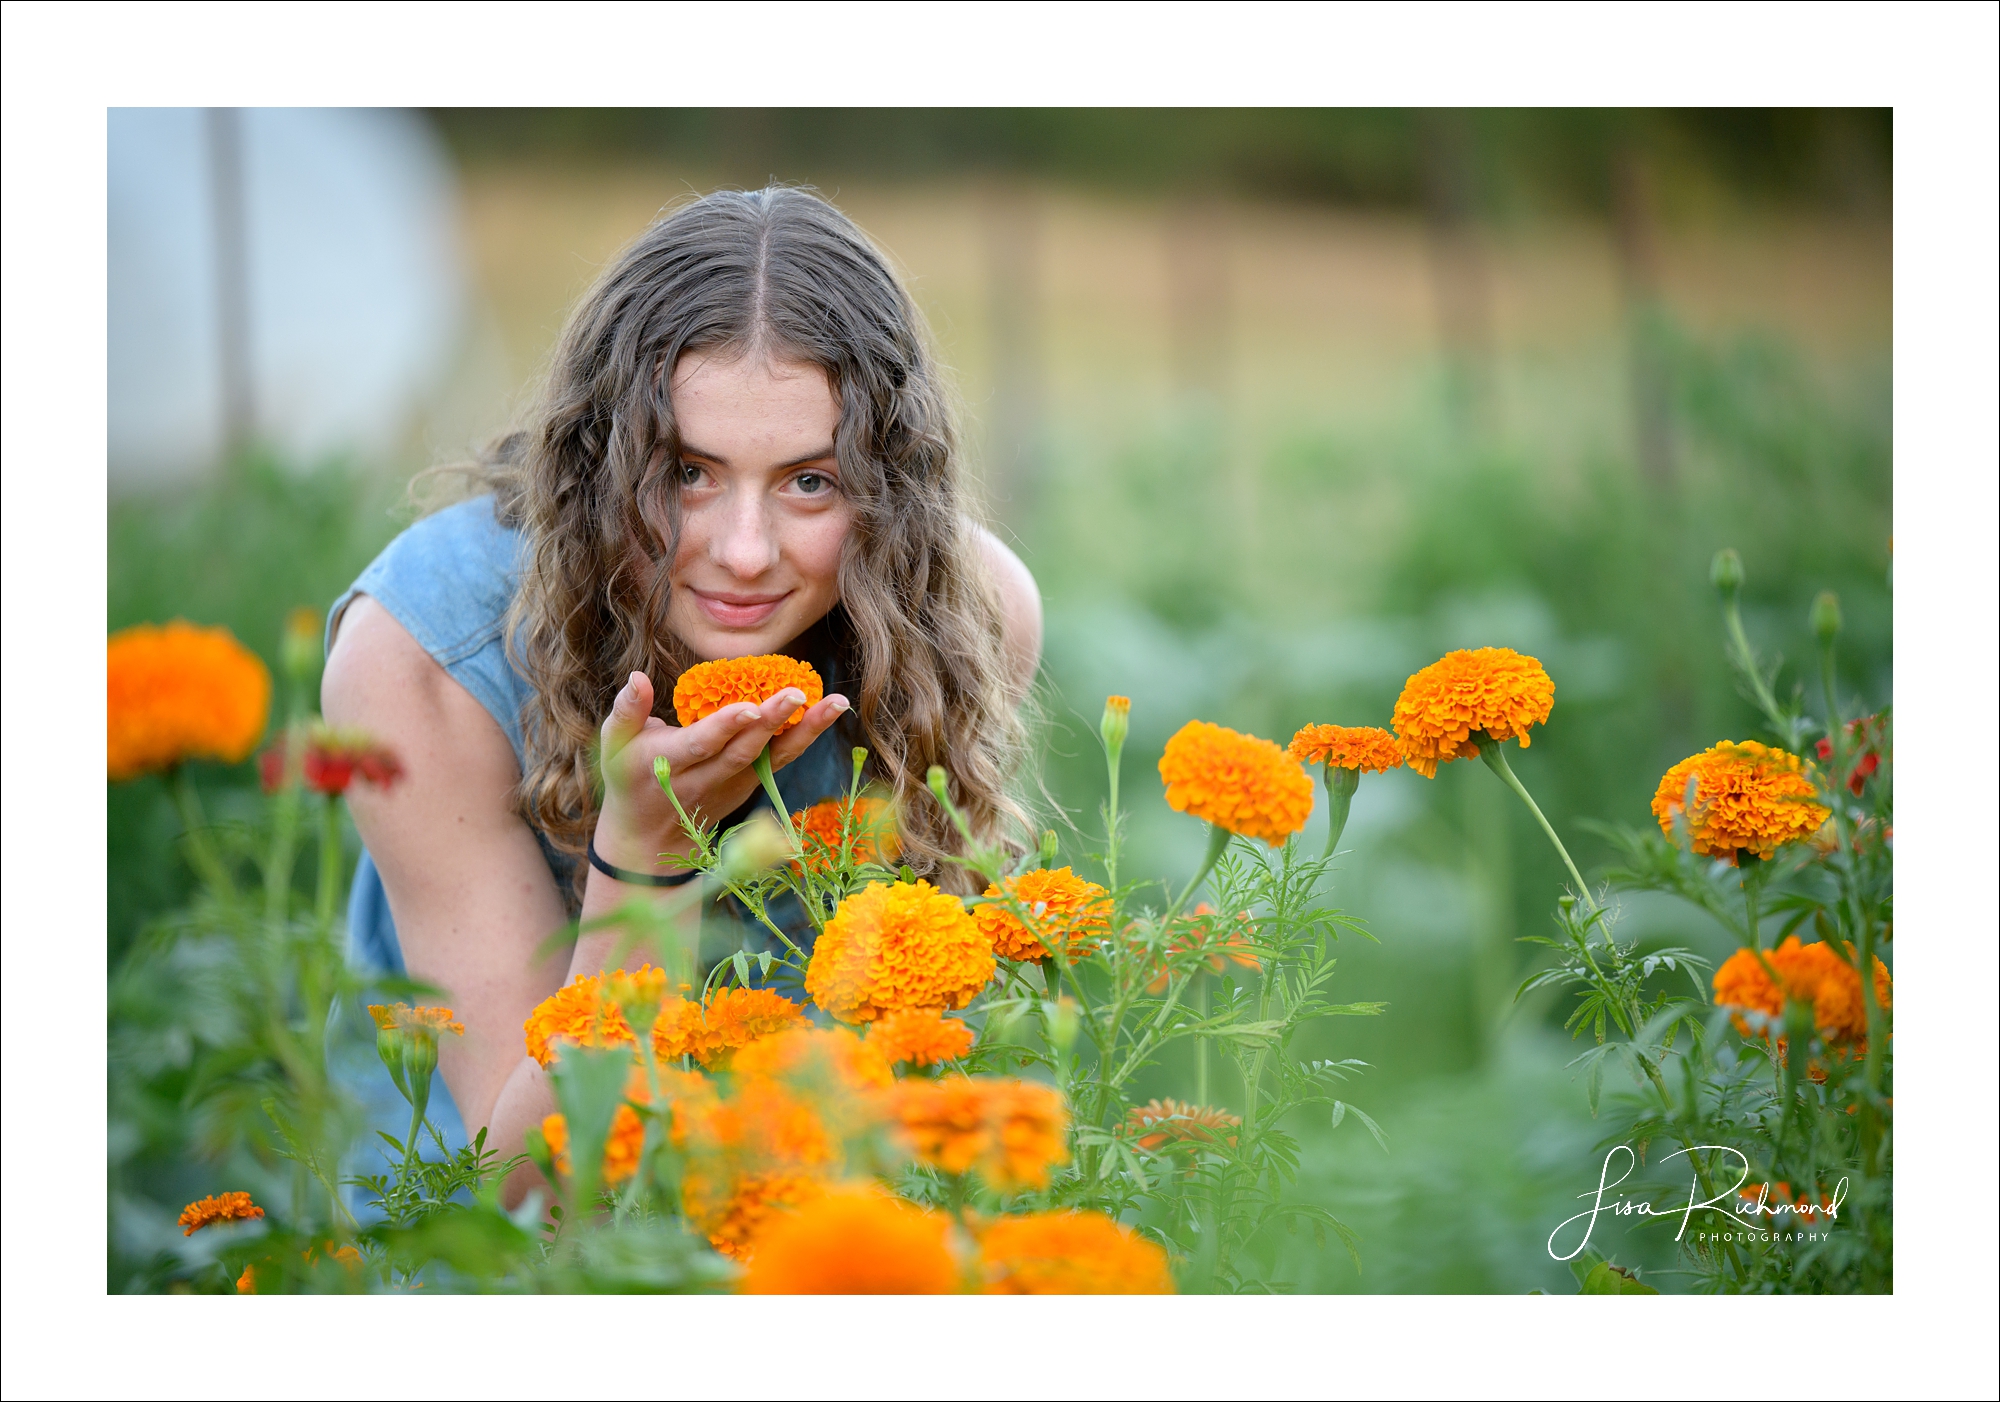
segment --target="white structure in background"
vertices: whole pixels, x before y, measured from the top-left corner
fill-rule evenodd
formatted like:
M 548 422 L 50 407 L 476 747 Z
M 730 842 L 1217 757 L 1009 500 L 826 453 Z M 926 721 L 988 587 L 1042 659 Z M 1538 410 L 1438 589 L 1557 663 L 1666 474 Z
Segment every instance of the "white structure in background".
M 441 382 L 457 349 L 466 308 L 452 168 L 430 127 L 416 114 L 388 110 L 246 109 L 226 114 L 237 174 L 218 199 L 217 116 L 200 109 L 111 109 L 108 122 L 109 470 L 113 488 L 192 480 L 216 465 L 228 435 L 226 376 L 230 287 L 217 273 L 233 243 L 228 228 L 232 206 L 242 256 L 237 340 L 251 436 L 302 462 L 341 452 L 378 453 L 394 444 L 427 394 Z

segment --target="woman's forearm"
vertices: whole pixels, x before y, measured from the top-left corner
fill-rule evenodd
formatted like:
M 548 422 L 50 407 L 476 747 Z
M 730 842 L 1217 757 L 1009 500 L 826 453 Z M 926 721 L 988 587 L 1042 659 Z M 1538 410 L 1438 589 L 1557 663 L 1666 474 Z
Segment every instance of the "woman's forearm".
M 531 1059 L 523 1055 L 506 1082 L 489 1118 L 488 1147 L 506 1158 L 524 1151 L 526 1130 L 539 1126 L 544 1118 L 557 1110 L 554 1095 L 545 1070 Z M 547 1182 L 533 1163 L 525 1163 L 507 1178 L 501 1188 L 501 1202 L 510 1210 L 518 1206 L 531 1188 Z

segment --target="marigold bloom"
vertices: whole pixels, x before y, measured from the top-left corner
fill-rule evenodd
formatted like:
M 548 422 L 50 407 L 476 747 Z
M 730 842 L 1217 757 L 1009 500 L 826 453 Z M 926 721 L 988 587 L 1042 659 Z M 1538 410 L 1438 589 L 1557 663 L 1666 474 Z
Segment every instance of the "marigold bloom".
M 1778 980 L 1776 984 L 1752 951 L 1739 949 L 1718 967 L 1713 977 L 1716 1005 L 1761 1015 L 1771 1025 L 1779 1024 L 1787 996 L 1813 1005 L 1815 1025 L 1830 1042 L 1864 1044 L 1867 1030 L 1859 973 L 1841 951 L 1824 942 L 1805 944 L 1792 935 L 1765 956 Z M 1877 1005 L 1887 1011 L 1892 1005 L 1892 979 L 1880 959 L 1873 961 Z M 1753 1030 L 1744 1017 L 1737 1015 L 1732 1020 L 1746 1035 Z
M 292 744 L 302 743 L 301 775 L 304 785 L 312 791 L 331 796 L 343 796 L 357 775 L 367 782 L 386 790 L 403 774 L 402 766 L 392 751 L 377 744 L 363 732 L 314 724 L 301 735 L 288 731 L 260 757 L 260 775 L 265 792 L 276 792 L 285 782 Z
M 1140 1148 L 1153 1149 L 1171 1140 L 1235 1145 L 1237 1137 L 1232 1131 L 1241 1125 L 1240 1117 L 1214 1107 L 1156 1098 L 1144 1106 L 1133 1107 L 1128 1113 L 1125 1124 L 1125 1133 L 1138 1135 L 1137 1143 Z
M 817 940 L 805 978 L 805 990 L 827 1013 L 844 1022 L 870 1021 L 896 1008 L 963 1008 L 994 976 L 995 962 L 989 942 L 959 899 L 919 880 L 913 883 L 876 882 L 843 900 Z
M 959 1286 L 959 1270 L 946 1244 L 947 1220 L 941 1215 L 924 1212 L 871 1187 L 849 1187 L 833 1190 L 773 1221 L 757 1240 L 755 1253 L 740 1289 L 753 1294 L 952 1294 Z
M 1690 777 L 1694 780 L 1693 804 L 1686 817 L 1692 851 L 1739 862 L 1743 851 L 1764 858 L 1786 843 L 1811 836 L 1825 822 L 1830 810 L 1812 801 L 1816 792 L 1797 755 L 1752 741 L 1725 741 L 1672 767 L 1660 782 L 1650 806 L 1664 833 L 1672 834 L 1675 814 L 1682 809 Z
M 847 837 L 854 864 L 890 865 L 900 854 L 900 840 L 894 826 L 893 808 L 887 802 L 871 795 L 858 795 L 853 805 L 851 818 L 844 817 L 845 800 L 828 799 L 792 815 L 806 867 L 816 872 L 831 872 L 838 864 L 842 846 L 843 821 L 848 823 Z
M 673 696 L 676 717 L 682 726 L 690 725 L 726 707 L 744 703 L 759 705 L 790 686 L 804 692 L 807 700 L 773 734 L 782 734 L 802 719 L 806 708 L 818 703 L 823 697 L 823 683 L 815 668 L 804 662 L 782 655 L 764 655 L 700 662 L 682 673 L 676 683 Z
M 762 1039 L 736 1054 L 732 1093 L 676 1106 L 677 1139 L 695 1156 L 718 1161 L 705 1171 L 724 1179 L 769 1169 L 827 1169 L 839 1160 L 844 1139 L 879 1122 L 878 1095 L 894 1084 L 890 1066 L 879 1050 L 844 1029 L 825 1030 L 803 1027 Z
M 768 989 L 726 988 L 714 990 L 703 1004 L 676 998 L 668 1001 L 654 1026 L 652 1039 L 657 1057 L 692 1056 L 702 1067 L 714 1067 L 728 1060 L 730 1054 L 761 1039 L 805 1024 L 803 1006 Z
M 1554 684 L 1538 660 L 1506 648 L 1487 648 L 1454 651 L 1410 677 L 1392 711 L 1392 722 L 1405 763 L 1425 777 L 1434 777 L 1438 763 L 1479 756 L 1475 738 L 1482 734 L 1498 742 L 1517 737 L 1524 748 L 1531 746 L 1530 727 L 1545 723 L 1553 707 Z
M 1038 868 L 1024 872 L 1005 883 L 1006 893 L 1028 909 L 1032 919 L 1031 929 L 1001 900 L 1002 886 L 990 884 L 983 894 L 990 899 L 973 910 L 975 922 L 991 943 L 995 956 L 1012 960 L 1041 960 L 1050 957 L 1052 942 L 1063 945 L 1066 957 L 1074 958 L 1084 952 L 1083 946 L 1106 933 L 1111 903 L 1107 889 L 1075 875 L 1069 866 L 1053 870 Z
M 1298 762 L 1272 742 L 1206 722 L 1190 721 L 1168 741 L 1158 765 L 1169 806 L 1244 837 L 1261 838 L 1274 848 L 1304 827 L 1314 805 L 1312 782 Z
M 645 1133 L 644 1123 L 630 1104 L 620 1104 L 614 1114 L 607 1139 L 602 1170 L 602 1181 L 609 1186 L 628 1180 L 637 1172 L 643 1149 Z M 555 1113 L 544 1118 L 541 1127 L 558 1172 L 566 1176 L 573 1170 L 567 1151 L 569 1139 L 565 1115 Z
M 392 1005 L 368 1005 L 368 1011 L 379 1030 L 412 1032 L 434 1038 L 443 1033 L 464 1035 L 464 1024 L 454 1020 L 454 1010 L 441 1007 L 417 1007 L 399 1003 Z
M 1146 992 L 1155 995 L 1165 991 L 1171 981 L 1173 961 L 1190 951 L 1209 950 L 1206 961 L 1213 972 L 1223 973 L 1226 961 L 1248 969 L 1261 969 L 1261 962 L 1249 943 L 1256 933 L 1249 911 L 1239 911 L 1234 927 L 1218 931 L 1215 920 L 1216 910 L 1207 902 L 1199 902 L 1192 913 L 1175 921 L 1176 931 L 1169 940 L 1164 958 L 1158 961 L 1152 980 L 1147 985 Z
M 892 1063 L 908 1062 L 924 1066 L 958 1059 L 971 1049 L 975 1040 L 973 1029 L 963 1021 L 946 1018 L 936 1009 L 904 1009 L 888 1013 L 870 1025 L 866 1040 L 868 1045 L 879 1050 L 885 1060 Z
M 254 1265 L 246 1265 L 242 1273 L 235 1282 L 236 1292 L 240 1294 L 256 1294 Z
M 179 1216 L 178 1224 L 184 1226 L 184 1236 L 192 1236 L 194 1232 L 214 1223 L 237 1220 L 247 1220 L 264 1217 L 264 1210 L 254 1204 L 249 1193 L 240 1190 L 200 1199 L 187 1205 Z
M 782 1171 L 745 1174 L 722 1185 L 693 1168 L 682 1177 L 683 1208 L 690 1222 L 705 1234 L 716 1251 L 743 1264 L 753 1259 L 757 1238 L 785 1212 L 815 1200 L 826 1193 L 825 1180 L 812 1174 Z
M 264 663 L 222 627 L 202 628 L 177 619 L 162 627 L 144 624 L 111 635 L 107 644 L 108 723 L 107 778 L 119 782 L 198 758 L 234 764 L 249 756 L 266 727 L 272 682 Z
M 1175 1292 L 1165 1250 L 1100 1213 L 1061 1211 L 1002 1217 L 988 1225 L 980 1239 L 980 1260 L 986 1294 L 1169 1294 Z
M 713 990 L 703 1004 L 667 995 L 665 972 L 647 964 L 636 971 L 608 975 L 617 987 L 610 986 L 605 975 L 580 976 L 538 1005 L 524 1026 L 527 1053 L 544 1067 L 556 1058 L 563 1040 L 587 1046 L 637 1045 L 621 1003 L 640 998 L 660 1000 L 651 1035 L 654 1056 L 666 1061 L 689 1055 L 705 1067 L 717 1065 L 731 1052 L 761 1038 L 800 1024 L 804 1019 L 803 1006 L 769 990 L 732 988 Z
M 885 1088 L 894 1082 L 889 1065 L 876 1047 L 844 1028 L 825 1029 L 803 1026 L 757 1040 L 739 1052 L 732 1067 L 739 1077 L 757 1076 L 787 1078 L 819 1074 L 824 1067 L 843 1089 L 858 1091 Z
M 907 1080 L 897 1083 L 891 1101 L 894 1117 L 915 1156 L 950 1174 L 976 1169 L 991 1187 L 1003 1192 L 1047 1186 L 1049 1169 L 1069 1158 L 1065 1142 L 1067 1116 L 1060 1094 L 1053 1087 L 1025 1081 L 955 1076 L 936 1081 Z
M 1302 763 L 1318 763 L 1367 772 L 1381 772 L 1403 766 L 1403 755 L 1395 734 L 1378 727 L 1346 727 L 1329 724 L 1309 724 L 1296 732 L 1288 747 L 1288 753 Z

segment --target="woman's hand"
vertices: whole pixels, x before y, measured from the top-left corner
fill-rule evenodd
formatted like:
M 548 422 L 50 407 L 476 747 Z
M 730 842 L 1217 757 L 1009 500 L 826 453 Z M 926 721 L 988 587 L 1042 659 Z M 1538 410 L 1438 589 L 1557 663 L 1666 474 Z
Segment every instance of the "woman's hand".
M 731 705 L 687 727 L 674 727 L 651 714 L 655 690 L 646 674 L 633 672 L 601 727 L 604 798 L 594 838 L 599 855 L 613 865 L 651 871 L 659 854 L 687 855 L 692 845 L 673 806 L 654 778 L 654 760 L 663 756 L 669 761 L 675 795 L 693 818 L 713 824 L 742 804 L 760 785 L 752 763 L 770 742 L 772 769 L 782 769 L 832 725 L 849 706 L 846 697 L 831 694 L 807 711 L 801 721 L 772 742 L 772 736 L 807 699 L 797 688 L 786 688 L 760 705 Z

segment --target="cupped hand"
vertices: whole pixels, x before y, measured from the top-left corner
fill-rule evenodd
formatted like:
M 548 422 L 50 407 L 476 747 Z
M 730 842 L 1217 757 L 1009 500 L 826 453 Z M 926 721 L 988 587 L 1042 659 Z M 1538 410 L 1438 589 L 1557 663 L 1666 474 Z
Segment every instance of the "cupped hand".
M 773 740 L 773 735 L 807 699 L 798 688 L 786 688 L 758 705 L 730 705 L 687 727 L 672 726 L 652 714 L 655 690 L 646 674 L 633 672 L 601 727 L 604 797 L 595 837 L 598 854 L 612 864 L 650 871 L 659 853 L 686 854 L 692 845 L 673 806 L 654 778 L 654 761 L 663 755 L 669 762 L 674 793 L 690 816 L 707 823 L 717 822 L 743 803 L 760 785 L 752 763 L 770 743 L 772 769 L 782 769 L 832 725 L 849 706 L 846 697 L 831 694 L 806 711 L 801 721 Z

